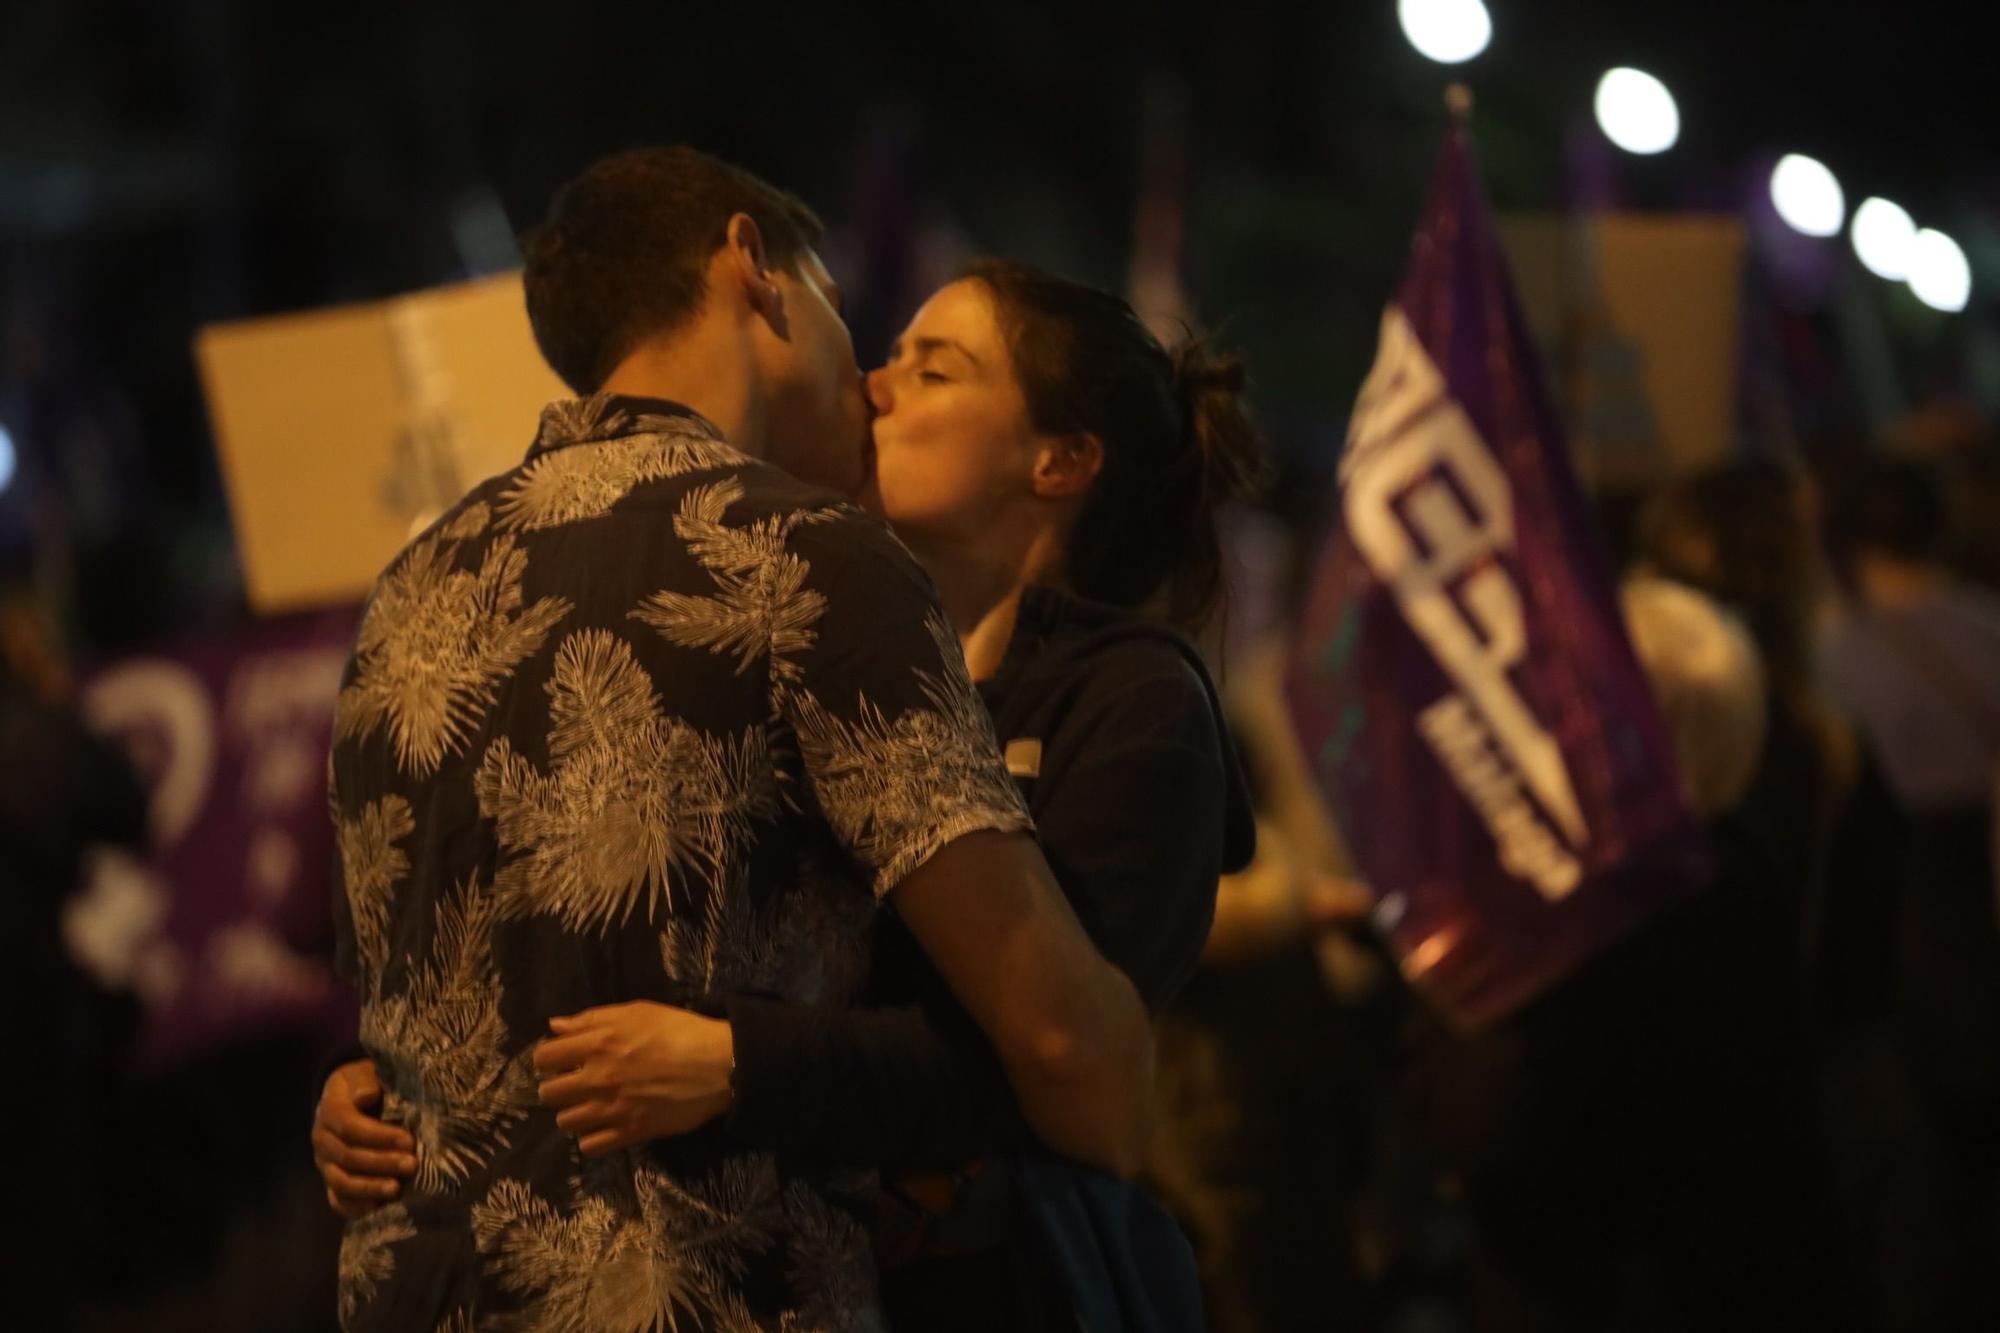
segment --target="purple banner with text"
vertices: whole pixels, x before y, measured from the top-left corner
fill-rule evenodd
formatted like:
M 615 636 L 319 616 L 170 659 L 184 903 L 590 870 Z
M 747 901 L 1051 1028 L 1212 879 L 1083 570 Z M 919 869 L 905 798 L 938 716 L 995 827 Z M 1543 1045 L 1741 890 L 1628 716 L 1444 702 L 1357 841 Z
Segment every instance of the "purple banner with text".
M 142 1070 L 166 1067 L 234 1043 L 295 1029 L 330 1041 L 352 1022 L 353 1000 L 329 971 L 332 828 L 327 811 L 326 759 L 341 670 L 359 614 L 344 610 L 262 622 L 226 637 L 189 644 L 109 664 L 84 681 L 81 704 L 93 727 L 126 743 L 150 789 L 152 851 L 143 860 L 118 852 L 98 854 L 65 919 L 65 935 L 73 955 L 104 983 L 133 989 L 146 1005 L 137 1061 Z
M 1316 570 L 1287 685 L 1295 726 L 1407 975 L 1465 1026 L 1481 1026 L 1528 999 L 1704 874 L 1704 845 L 1682 797 L 1671 748 L 1625 635 L 1608 569 L 1543 388 L 1461 128 L 1448 135 L 1404 285 L 1384 315 L 1378 359 L 1358 399 L 1340 469 L 1339 519 Z

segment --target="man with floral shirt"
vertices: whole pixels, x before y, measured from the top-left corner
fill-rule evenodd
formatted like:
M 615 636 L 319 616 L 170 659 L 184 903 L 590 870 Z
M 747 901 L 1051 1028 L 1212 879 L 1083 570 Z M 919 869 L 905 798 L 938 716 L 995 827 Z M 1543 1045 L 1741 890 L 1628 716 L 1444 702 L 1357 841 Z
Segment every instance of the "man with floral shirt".
M 331 1198 L 352 1218 L 340 1258 L 340 1313 L 345 1329 L 839 1329 L 879 1327 L 865 1219 L 873 1182 L 731 1149 L 708 1129 L 688 1130 L 686 1090 L 647 1081 L 658 1004 L 715 1012 L 732 992 L 838 1004 L 858 994 L 875 903 L 891 901 L 994 1042 L 1030 1120 L 1053 1147 L 1123 1170 L 1136 1156 L 1151 1055 L 1143 1013 L 1127 981 L 1093 952 L 1049 875 L 928 579 L 880 522 L 845 502 L 866 476 L 867 411 L 835 287 L 812 248 L 819 224 L 798 202 L 714 158 L 677 148 L 623 153 L 567 186 L 529 250 L 527 304 L 544 355 L 582 398 L 550 406 L 524 464 L 480 485 L 396 558 L 377 584 L 343 682 L 331 768 L 340 868 L 335 910 L 342 967 L 362 992 L 364 1060 L 335 1075 L 360 1104 L 380 1108 L 376 1155 L 318 1143 Z M 356 1179 L 407 1155 L 409 1185 L 393 1203 L 372 1208 Z M 703 1055 L 716 1090 L 698 1116 L 727 1108 L 728 1028 Z

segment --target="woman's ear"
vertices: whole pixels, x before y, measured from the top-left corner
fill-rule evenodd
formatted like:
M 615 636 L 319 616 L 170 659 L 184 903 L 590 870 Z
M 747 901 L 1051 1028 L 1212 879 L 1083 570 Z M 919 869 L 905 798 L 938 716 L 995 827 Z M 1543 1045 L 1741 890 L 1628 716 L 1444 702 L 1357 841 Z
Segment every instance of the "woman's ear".
M 1046 438 L 1037 456 L 1032 478 L 1034 494 L 1039 498 L 1062 499 L 1079 497 L 1086 492 L 1102 470 L 1104 457 L 1102 444 L 1096 436 L 1087 432 L 1074 432 Z

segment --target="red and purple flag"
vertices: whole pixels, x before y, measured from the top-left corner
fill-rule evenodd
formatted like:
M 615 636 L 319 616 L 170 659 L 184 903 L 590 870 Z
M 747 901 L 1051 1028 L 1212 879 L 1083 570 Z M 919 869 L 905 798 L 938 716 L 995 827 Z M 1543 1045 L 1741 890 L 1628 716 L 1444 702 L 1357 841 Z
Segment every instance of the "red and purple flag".
M 1384 313 L 1378 359 L 1360 393 L 1339 471 L 1339 517 L 1316 570 L 1287 681 L 1292 714 L 1307 756 L 1377 901 L 1377 917 L 1410 978 L 1465 1026 L 1482 1026 L 1540 991 L 1706 873 L 1702 837 L 1683 799 L 1670 743 L 1625 635 L 1611 576 L 1550 407 L 1461 126 L 1449 130 L 1402 289 Z

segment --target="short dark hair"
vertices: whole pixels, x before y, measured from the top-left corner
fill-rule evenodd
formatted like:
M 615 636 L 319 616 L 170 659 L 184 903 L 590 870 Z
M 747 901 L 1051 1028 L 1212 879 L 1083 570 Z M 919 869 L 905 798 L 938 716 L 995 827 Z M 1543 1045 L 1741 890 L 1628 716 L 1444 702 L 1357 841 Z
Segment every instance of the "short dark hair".
M 578 394 L 594 393 L 640 341 L 686 324 L 702 309 L 707 262 L 725 241 L 730 217 L 743 212 L 757 223 L 771 264 L 795 272 L 800 255 L 818 241 L 823 224 L 803 202 L 737 167 L 691 148 L 679 146 L 625 151 L 600 160 L 556 192 L 546 222 L 526 238 L 525 300 L 537 344 L 554 371 Z
M 1212 615 L 1225 589 L 1217 507 L 1224 501 L 1249 497 L 1262 487 L 1267 470 L 1262 444 L 1241 400 L 1245 379 L 1241 362 L 1190 336 L 1170 351 L 1146 328 L 1127 302 L 1114 295 L 1022 264 L 984 259 L 963 271 L 989 290 L 1035 429 L 1052 434 L 1083 432 L 1097 437 L 1105 456 L 1066 542 L 1065 573 L 1071 587 L 1082 596 L 1120 606 L 1139 607 L 1163 592 L 1165 617 L 1182 628 L 1197 629 Z

